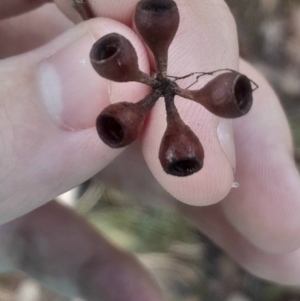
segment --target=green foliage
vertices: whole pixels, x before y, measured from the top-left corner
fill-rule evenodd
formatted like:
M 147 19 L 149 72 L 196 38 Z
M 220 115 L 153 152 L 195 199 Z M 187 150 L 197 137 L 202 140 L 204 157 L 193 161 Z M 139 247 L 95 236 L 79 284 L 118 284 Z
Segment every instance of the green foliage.
M 185 219 L 177 213 L 170 210 L 153 208 L 142 206 L 116 206 L 118 207 L 105 208 L 89 214 L 88 218 L 99 230 L 102 234 L 119 246 L 131 251 L 138 253 L 153 252 L 167 252 L 172 244 L 177 241 L 191 243 L 196 241 L 196 236 L 194 230 L 190 227 Z

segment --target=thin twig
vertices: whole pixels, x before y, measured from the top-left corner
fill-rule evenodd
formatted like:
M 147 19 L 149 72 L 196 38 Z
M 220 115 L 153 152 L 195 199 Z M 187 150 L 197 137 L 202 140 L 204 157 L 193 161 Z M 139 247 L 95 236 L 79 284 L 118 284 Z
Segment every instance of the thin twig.
M 181 77 L 173 76 L 168 75 L 169 78 L 174 78 L 174 82 L 175 81 L 187 78 L 194 75 L 198 74 L 197 78 L 200 78 L 201 76 L 208 75 L 212 75 L 217 72 L 226 71 L 234 72 L 238 73 L 237 71 L 232 69 L 226 68 L 221 68 L 223 69 L 218 69 L 213 71 L 205 72 L 193 72 L 187 75 Z
M 94 18 L 94 16 L 91 9 L 89 4 L 88 4 L 87 0 L 72 0 L 73 2 L 73 6 L 77 11 L 80 15 L 84 21 L 87 20 Z
M 253 81 L 254 80 L 249 79 L 251 83 L 255 86 L 253 90 L 252 88 L 252 92 L 253 92 L 259 88 L 259 85 Z
M 188 89 L 198 82 L 199 78 L 205 75 L 212 75 L 215 73 L 223 71 L 228 71 L 232 72 L 239 73 L 238 71 L 228 68 L 221 68 L 223 69 L 218 69 L 213 71 L 207 72 L 193 72 L 187 75 L 181 77 L 171 76 L 168 75 L 169 78 L 173 78 L 174 80 L 172 81 L 176 82 L 177 80 L 181 80 L 197 74 L 198 74 L 194 82 L 184 89 Z M 249 79 L 249 81 L 254 85 L 254 89 L 253 87 L 252 91 L 253 92 L 259 88 L 259 85 L 254 82 L 253 80 Z

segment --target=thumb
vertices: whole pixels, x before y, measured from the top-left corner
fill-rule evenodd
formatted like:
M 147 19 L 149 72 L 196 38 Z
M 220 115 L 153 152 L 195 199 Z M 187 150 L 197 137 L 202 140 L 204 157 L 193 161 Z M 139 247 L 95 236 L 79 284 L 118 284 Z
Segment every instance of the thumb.
M 0 194 L 0 223 L 4 223 L 33 209 L 52 199 L 61 193 L 81 183 L 99 171 L 119 154 L 122 150 L 112 150 L 101 142 L 94 127 L 96 117 L 110 101 L 110 94 L 107 82 L 95 73 L 89 62 L 89 52 L 94 42 L 102 36 L 110 32 L 117 32 L 128 38 L 132 43 L 137 52 L 140 67 L 143 71 L 148 72 L 148 65 L 142 44 L 134 33 L 128 28 L 120 23 L 107 19 L 94 19 L 77 26 L 43 47 L 29 53 L 8 59 L 0 62 L 0 79 L 2 84 L 0 88 L 0 181 L 1 185 Z M 133 95 L 138 99 L 145 95 L 146 86 L 136 83 L 121 84 L 124 101 Z M 132 93 L 127 95 L 127 91 Z

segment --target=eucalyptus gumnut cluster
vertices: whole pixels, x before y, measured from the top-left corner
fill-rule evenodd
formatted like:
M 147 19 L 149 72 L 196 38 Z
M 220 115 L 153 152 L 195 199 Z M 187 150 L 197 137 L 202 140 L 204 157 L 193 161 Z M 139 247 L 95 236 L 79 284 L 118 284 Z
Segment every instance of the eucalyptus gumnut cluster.
M 96 121 L 97 132 L 104 143 L 113 148 L 119 148 L 128 145 L 136 139 L 141 132 L 147 115 L 159 98 L 164 97 L 166 110 L 167 127 L 161 141 L 158 156 L 162 167 L 166 173 L 175 176 L 189 176 L 203 168 L 204 156 L 204 150 L 199 139 L 180 117 L 173 100 L 176 95 L 195 101 L 217 116 L 228 118 L 234 118 L 242 116 L 250 110 L 252 103 L 252 89 L 251 82 L 246 76 L 232 70 L 223 73 L 215 77 L 202 88 L 197 90 L 181 89 L 176 82 L 177 78 L 167 76 L 168 54 L 169 47 L 177 31 L 179 24 L 179 13 L 176 3 L 172 0 L 141 0 L 137 5 L 134 17 L 135 24 L 139 34 L 154 55 L 156 66 L 156 71 L 153 77 L 139 70 L 137 55 L 131 43 L 124 37 L 117 33 L 108 34 L 97 41 L 93 46 L 90 53 L 91 64 L 98 74 L 107 79 L 117 82 L 124 82 L 135 81 L 152 86 L 152 92 L 137 103 L 121 102 L 109 105 L 101 112 Z

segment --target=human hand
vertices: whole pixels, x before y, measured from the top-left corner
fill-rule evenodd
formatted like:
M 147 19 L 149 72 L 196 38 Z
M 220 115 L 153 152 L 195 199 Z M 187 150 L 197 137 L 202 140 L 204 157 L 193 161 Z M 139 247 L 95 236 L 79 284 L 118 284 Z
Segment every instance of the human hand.
M 138 83 L 108 83 L 94 73 L 88 62 L 88 54 L 94 40 L 109 32 L 119 32 L 130 40 L 137 51 L 140 67 L 145 72 L 149 72 L 149 61 L 144 47 L 134 32 L 122 23 L 129 26 L 136 2 L 109 2 L 99 1 L 93 9 L 95 14 L 114 19 L 97 19 L 80 24 L 40 49 L 2 62 L 1 75 L 2 114 L 7 117 L 1 119 L 1 134 L 5 142 L 1 151 L 1 178 L 2 184 L 1 193 L 0 218 L 2 223 L 9 221 L 49 201 L 54 197 L 84 181 L 103 168 L 119 154 L 121 150 L 111 150 L 100 141 L 93 126 L 97 114 L 112 101 L 139 101 L 149 90 Z M 190 177 L 182 179 L 168 176 L 162 171 L 157 156 L 159 144 L 165 127 L 165 117 L 162 102 L 158 103 L 154 109 L 139 143 L 149 167 L 160 184 L 175 197 L 185 203 L 201 206 L 217 203 L 227 195 L 234 180 L 240 183 L 239 189 L 230 193 L 227 199 L 219 205 L 198 209 L 182 206 L 187 215 L 192 215 L 201 230 L 205 231 L 234 256 L 239 249 L 231 242 L 233 230 L 224 237 L 214 236 L 226 229 L 219 218 L 208 230 L 201 222 L 213 217 L 220 210 L 225 213 L 238 230 L 260 250 L 271 252 L 285 253 L 298 247 L 298 242 L 292 235 L 298 231 L 296 191 L 289 189 L 289 203 L 282 208 L 277 206 L 280 202 L 278 193 L 274 194 L 274 180 L 278 191 L 286 191 L 285 180 L 288 174 L 295 181 L 299 181 L 292 164 L 290 136 L 284 116 L 273 93 L 259 75 L 253 74 L 249 66 L 240 70 L 260 85 L 260 89 L 255 96 L 254 107 L 247 116 L 235 121 L 235 143 L 238 163 L 236 176 L 233 171 L 235 165 L 234 146 L 231 121 L 225 121 L 213 116 L 198 105 L 182 99 L 177 100 L 180 115 L 200 138 L 205 150 L 204 168 L 198 173 Z M 209 71 L 224 67 L 236 69 L 238 65 L 237 41 L 233 19 L 222 1 L 204 2 L 201 6 L 196 0 L 187 4 L 183 1 L 177 1 L 181 18 L 179 30 L 170 50 L 169 75 L 182 75 L 195 71 Z M 256 199 L 260 205 L 265 204 L 260 213 L 260 218 L 255 220 L 256 229 L 252 229 L 256 206 L 251 208 L 253 201 L 249 202 L 255 191 L 258 195 Z M 246 184 L 251 181 L 256 188 L 261 178 L 269 184 L 262 190 L 248 188 Z M 270 164 L 270 153 L 274 154 L 274 144 L 278 149 L 278 156 L 284 159 L 276 161 L 277 165 Z M 246 258 L 238 259 L 245 267 L 255 257 L 254 252 Z M 272 276 L 260 274 L 259 266 L 253 265 L 252 272 L 273 280 Z M 119 177 L 125 171 L 125 178 L 131 177 L 130 170 L 123 170 L 120 165 L 118 172 Z M 259 156 L 248 145 L 249 138 L 253 139 L 250 146 L 255 149 L 262 147 Z M 295 216 L 295 219 L 279 218 L 282 213 L 286 216 Z M 8 245 L 2 244 L 3 253 L 7 253 Z M 59 238 L 59 232 L 50 238 L 54 241 Z M 199 87 L 211 78 L 207 77 L 199 83 Z M 241 208 L 238 198 L 246 200 Z M 9 223 L 2 235 L 9 233 Z M 263 103 L 269 111 L 259 108 Z M 263 144 L 265 137 L 269 137 L 268 143 Z M 183 80 L 180 85 L 184 86 L 189 83 Z M 274 280 L 283 282 L 286 277 Z M 286 268 L 287 275 L 293 271 Z M 279 130 L 275 132 L 273 122 Z M 214 213 L 206 215 L 208 209 Z

